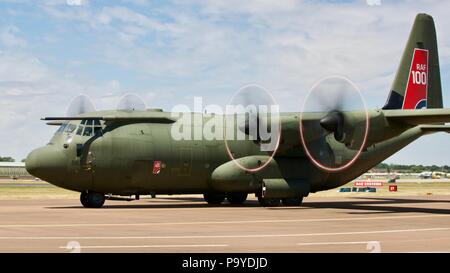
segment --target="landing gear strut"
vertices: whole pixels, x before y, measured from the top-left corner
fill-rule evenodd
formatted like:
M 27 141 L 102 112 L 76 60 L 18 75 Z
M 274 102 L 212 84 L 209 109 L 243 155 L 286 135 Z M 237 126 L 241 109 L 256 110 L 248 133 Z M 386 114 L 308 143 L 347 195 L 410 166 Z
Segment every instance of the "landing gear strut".
M 92 192 L 82 192 L 80 196 L 80 200 L 82 205 L 87 208 L 101 208 L 103 205 L 105 201 L 105 197 L 104 194 L 100 193 Z

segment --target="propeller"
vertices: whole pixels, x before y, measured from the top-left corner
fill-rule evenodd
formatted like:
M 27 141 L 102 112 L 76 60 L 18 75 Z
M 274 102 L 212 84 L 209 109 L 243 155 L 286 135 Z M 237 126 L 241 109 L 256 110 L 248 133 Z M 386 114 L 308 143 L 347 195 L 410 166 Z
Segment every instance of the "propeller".
M 359 91 L 356 86 L 349 79 L 335 76 L 323 79 L 313 86 L 305 101 L 301 116 L 301 140 L 306 153 L 315 165 L 327 171 L 339 171 L 344 169 L 352 164 L 361 151 L 367 131 L 367 127 L 360 125 L 364 122 L 356 123 L 348 113 L 354 110 L 365 108 L 365 104 Z M 350 158 L 343 153 L 343 149 L 333 151 L 330 145 L 331 141 L 336 143 L 332 145 L 337 147 L 340 143 L 350 149 L 351 153 Z M 353 143 L 363 143 L 355 148 Z M 362 103 L 358 104 L 358 95 L 361 99 Z M 309 119 L 304 117 L 309 115 Z M 367 117 L 365 121 L 368 125 Z
M 266 167 L 271 161 L 277 150 L 280 141 L 281 129 L 281 125 L 278 118 L 279 116 L 277 104 L 269 91 L 257 85 L 247 85 L 239 89 L 227 104 L 227 115 L 237 117 L 237 124 L 234 122 L 229 123 L 225 119 L 225 146 L 227 153 L 232 161 L 241 169 L 251 173 L 260 171 Z M 239 163 L 234 159 L 258 155 L 268 155 L 270 159 L 263 162 L 259 161 L 258 166 L 250 169 Z M 235 131 L 242 132 L 249 137 L 257 145 L 244 150 L 240 142 L 242 134 L 235 135 Z M 228 131 L 233 137 L 229 139 Z
M 116 108 L 117 110 L 134 111 L 143 111 L 147 109 L 147 107 L 143 99 L 137 95 L 132 93 L 128 93 L 128 94 L 123 95 L 119 101 Z
M 248 135 L 253 137 L 254 141 L 258 143 L 267 138 L 267 136 L 261 136 L 261 128 L 266 128 L 265 132 L 267 132 L 267 119 L 265 118 L 270 111 L 270 107 L 274 103 L 266 96 L 261 96 L 261 92 L 256 88 L 247 88 L 242 90 L 234 99 L 234 105 L 241 105 L 245 108 L 242 114 L 245 114 L 245 121 L 238 125 L 239 130 L 243 132 Z
M 342 112 L 337 110 L 335 110 L 330 112 L 324 117 L 319 121 L 320 125 L 329 132 L 333 133 L 336 140 L 340 142 L 344 140 L 344 116 Z
M 67 109 L 66 113 L 68 117 L 73 117 L 82 114 L 96 111 L 94 106 L 91 100 L 87 95 L 81 94 L 73 98 Z

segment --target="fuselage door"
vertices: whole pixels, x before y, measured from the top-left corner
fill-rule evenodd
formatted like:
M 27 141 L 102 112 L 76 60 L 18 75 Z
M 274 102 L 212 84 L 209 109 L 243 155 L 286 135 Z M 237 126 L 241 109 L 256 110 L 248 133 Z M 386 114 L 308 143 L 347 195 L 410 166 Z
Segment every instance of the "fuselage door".
M 68 136 L 67 143 L 64 144 L 67 150 L 68 158 L 68 170 L 73 176 L 71 179 L 76 183 L 81 184 L 88 189 L 92 189 L 93 183 L 92 173 L 95 162 L 95 154 L 91 151 L 91 147 L 96 138 L 101 138 L 101 123 L 97 120 L 82 120 L 76 128 L 72 128 L 72 133 Z

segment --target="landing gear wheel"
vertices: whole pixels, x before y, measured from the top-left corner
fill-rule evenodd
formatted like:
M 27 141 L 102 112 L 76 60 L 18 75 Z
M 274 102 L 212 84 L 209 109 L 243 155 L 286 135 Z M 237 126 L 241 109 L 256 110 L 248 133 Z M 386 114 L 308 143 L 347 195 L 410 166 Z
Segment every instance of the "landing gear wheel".
M 103 205 L 105 201 L 105 197 L 104 194 L 100 193 L 92 192 L 82 192 L 80 196 L 80 201 L 83 206 L 87 208 L 101 208 Z
M 225 200 L 225 196 L 224 194 L 214 193 L 206 193 L 202 196 L 204 196 L 204 199 L 208 204 L 213 205 L 219 205 Z
M 84 208 L 85 207 L 89 207 L 87 198 L 88 194 L 87 192 L 82 192 L 80 196 L 80 201 Z
M 246 193 L 230 193 L 227 195 L 227 199 L 230 204 L 235 205 L 239 205 L 243 204 L 246 200 L 248 196 L 248 194 Z
M 279 199 L 267 199 L 260 197 L 258 197 L 258 200 L 261 206 L 268 207 L 272 207 L 279 206 L 281 200 Z
M 298 197 L 294 198 L 290 198 L 282 199 L 282 204 L 285 206 L 300 206 L 302 203 L 303 197 Z

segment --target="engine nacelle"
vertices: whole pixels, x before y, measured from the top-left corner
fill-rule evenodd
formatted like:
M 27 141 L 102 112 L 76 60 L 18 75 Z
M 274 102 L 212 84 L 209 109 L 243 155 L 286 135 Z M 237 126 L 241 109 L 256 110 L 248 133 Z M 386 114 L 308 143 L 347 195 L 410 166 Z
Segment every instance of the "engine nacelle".
M 223 192 L 256 192 L 260 190 L 262 178 L 260 177 L 281 177 L 277 163 L 275 160 L 271 160 L 265 168 L 260 172 L 255 173 L 249 172 L 240 167 L 234 162 L 230 161 L 216 168 L 211 176 L 212 180 L 211 185 L 215 190 Z M 235 160 L 243 167 L 249 169 L 254 169 L 266 163 L 271 158 L 268 156 L 249 156 L 241 158 Z
M 345 112 L 336 114 L 332 113 L 329 119 L 333 118 L 334 123 L 332 128 L 333 129 L 335 139 L 339 142 L 345 144 L 347 148 L 354 150 L 359 150 L 365 138 L 365 146 L 367 147 L 379 142 L 386 140 L 399 134 L 405 128 L 401 127 L 392 126 L 380 110 L 372 110 L 368 112 L 368 128 L 366 128 L 366 113 L 361 111 L 353 112 Z M 366 129 L 367 131 L 367 137 L 366 134 Z
M 263 198 L 292 198 L 309 195 L 310 189 L 310 183 L 305 179 L 284 179 L 279 167 L 278 163 L 273 158 L 271 161 L 269 156 L 249 156 L 237 159 L 237 163 L 246 168 L 253 169 L 258 167 L 270 160 L 266 167 L 261 171 L 252 173 L 245 170 L 240 167 L 233 161 L 228 162 L 216 168 L 213 173 L 211 185 L 216 191 L 223 192 L 237 192 L 260 193 Z

